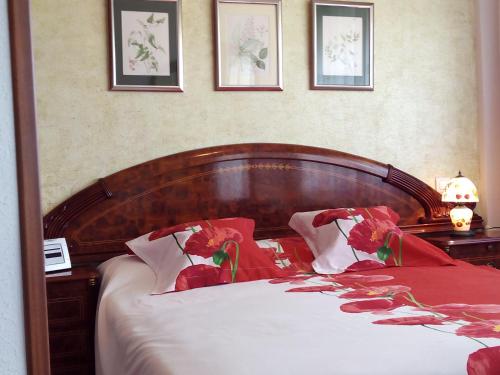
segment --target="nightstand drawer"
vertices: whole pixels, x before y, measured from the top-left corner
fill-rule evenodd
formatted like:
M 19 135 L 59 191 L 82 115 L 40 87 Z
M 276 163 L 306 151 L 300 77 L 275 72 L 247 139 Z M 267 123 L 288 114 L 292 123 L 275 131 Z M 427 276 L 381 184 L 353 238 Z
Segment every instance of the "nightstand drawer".
M 78 325 L 84 323 L 88 320 L 88 298 L 89 296 L 88 285 L 85 279 L 66 283 L 51 283 L 47 285 L 47 303 L 49 327 L 57 327 Z
M 475 258 L 469 259 L 463 259 L 473 264 L 478 265 L 484 265 L 497 268 L 500 269 L 500 258 L 496 257 L 498 258 L 483 258 L 479 259 Z
M 80 297 L 71 297 L 69 298 L 61 298 L 50 300 L 49 298 L 47 306 L 49 326 L 56 326 L 77 323 L 82 323 L 86 321 L 85 308 L 85 300 Z
M 49 339 L 51 356 L 51 360 L 55 363 L 59 364 L 62 363 L 66 363 L 70 365 L 73 363 L 84 362 L 88 359 L 89 355 L 87 348 L 88 348 L 89 334 L 88 329 L 81 329 L 83 330 L 51 332 Z
M 500 257 L 500 243 L 483 243 L 481 244 L 474 244 L 460 245 L 450 246 L 446 249 L 451 257 L 460 259 L 465 258 L 491 258 Z
M 88 286 L 87 280 L 74 280 L 66 282 L 52 282 L 47 284 L 47 299 L 50 300 L 72 296 L 76 295 L 87 294 Z
M 447 252 L 453 258 L 465 261 L 478 265 L 489 265 L 500 269 L 500 231 L 496 230 L 485 230 L 476 232 L 473 236 L 461 236 L 454 234 L 440 234 L 440 233 L 424 235 L 422 237 L 431 243 Z
M 93 353 L 89 352 L 91 347 L 90 342 L 91 338 L 87 329 L 81 329 L 83 330 L 51 332 L 49 340 L 51 357 L 51 375 L 62 374 L 68 375 L 85 374 L 94 374 L 94 370 L 89 366 L 93 365 Z

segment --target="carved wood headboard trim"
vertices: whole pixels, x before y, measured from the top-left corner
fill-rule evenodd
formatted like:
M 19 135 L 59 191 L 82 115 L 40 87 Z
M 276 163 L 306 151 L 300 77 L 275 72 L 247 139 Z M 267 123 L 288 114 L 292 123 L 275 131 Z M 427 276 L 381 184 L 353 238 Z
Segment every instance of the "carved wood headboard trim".
M 448 215 L 450 207 L 442 203 L 438 193 L 422 181 L 390 165 L 338 151 L 306 146 L 262 143 L 227 145 L 183 152 L 146 162 L 105 177 L 61 203 L 44 217 L 45 238 L 67 237 L 73 263 L 97 262 L 123 252 L 125 241 L 147 230 L 194 219 L 236 215 L 251 217 L 256 220 L 256 236 L 264 237 L 291 231 L 286 224 L 293 210 L 308 210 L 326 208 L 341 204 L 388 204 L 401 214 L 403 229 L 413 232 L 427 232 L 451 230 Z M 476 215 L 472 227 L 482 227 L 482 219 Z

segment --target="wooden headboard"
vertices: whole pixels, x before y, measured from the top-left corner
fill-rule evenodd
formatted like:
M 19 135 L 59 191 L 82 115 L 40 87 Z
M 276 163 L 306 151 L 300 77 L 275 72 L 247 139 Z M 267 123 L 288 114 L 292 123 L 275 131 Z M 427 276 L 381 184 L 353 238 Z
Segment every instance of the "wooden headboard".
M 268 238 L 290 234 L 292 230 L 286 225 L 293 212 L 339 207 L 388 205 L 401 215 L 400 227 L 409 232 L 429 232 L 451 230 L 448 216 L 449 206 L 441 203 L 439 194 L 420 180 L 392 166 L 349 154 L 321 148 L 283 144 L 234 144 L 189 151 L 156 159 L 121 171 L 101 179 L 63 202 L 44 217 L 45 238 L 65 237 L 68 242 L 73 264 L 96 263 L 125 252 L 124 242 L 145 233 L 166 226 L 194 220 L 237 216 L 250 217 L 256 220 L 256 238 Z M 476 215 L 473 220 L 473 227 L 482 227 L 482 219 Z

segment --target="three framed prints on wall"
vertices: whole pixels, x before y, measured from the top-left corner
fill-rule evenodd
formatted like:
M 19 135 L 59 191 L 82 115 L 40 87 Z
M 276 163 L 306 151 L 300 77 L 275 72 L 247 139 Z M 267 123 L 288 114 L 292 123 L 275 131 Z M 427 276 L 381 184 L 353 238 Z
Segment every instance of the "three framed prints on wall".
M 110 36 L 111 90 L 156 91 L 183 91 L 182 31 L 181 0 L 109 0 Z M 215 89 L 221 91 L 283 91 L 282 0 L 214 0 Z M 311 63 L 311 89 L 373 90 L 373 3 L 312 0 Z

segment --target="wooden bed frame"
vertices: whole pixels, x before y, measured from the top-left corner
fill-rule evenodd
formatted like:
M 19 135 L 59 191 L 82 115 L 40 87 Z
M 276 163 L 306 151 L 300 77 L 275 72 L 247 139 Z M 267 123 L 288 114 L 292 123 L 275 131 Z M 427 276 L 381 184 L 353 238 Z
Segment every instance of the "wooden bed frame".
M 314 147 L 282 144 L 236 144 L 189 151 L 153 160 L 121 171 L 101 179 L 63 202 L 44 217 L 44 238 L 66 237 L 73 264 L 97 263 L 126 252 L 124 242 L 147 232 L 175 224 L 200 219 L 240 216 L 256 219 L 256 238 L 269 238 L 291 234 L 292 230 L 286 225 L 293 212 L 316 210 L 325 208 L 388 205 L 401 215 L 400 225 L 406 232 L 423 233 L 450 230 L 449 212 L 450 206 L 442 203 L 437 192 L 420 180 L 392 166 L 342 152 Z M 482 226 L 482 219 L 475 214 L 472 225 L 475 229 Z

